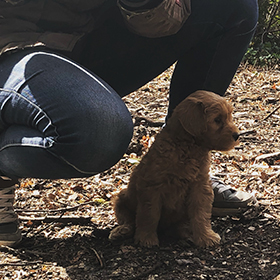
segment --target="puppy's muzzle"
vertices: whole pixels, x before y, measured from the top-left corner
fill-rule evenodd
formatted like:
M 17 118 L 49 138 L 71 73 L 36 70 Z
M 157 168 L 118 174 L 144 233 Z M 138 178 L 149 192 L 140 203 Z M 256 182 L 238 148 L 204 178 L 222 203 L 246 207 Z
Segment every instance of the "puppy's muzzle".
M 236 141 L 237 141 L 239 137 L 239 134 L 236 132 L 235 131 L 232 135 L 232 136 L 235 142 Z

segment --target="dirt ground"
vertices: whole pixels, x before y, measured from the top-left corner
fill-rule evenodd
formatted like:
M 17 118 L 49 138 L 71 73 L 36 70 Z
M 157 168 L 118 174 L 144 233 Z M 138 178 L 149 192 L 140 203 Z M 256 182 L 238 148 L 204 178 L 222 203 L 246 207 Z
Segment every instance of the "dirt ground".
M 253 193 L 259 202 L 258 207 L 251 207 L 243 214 L 233 217 L 212 217 L 213 229 L 221 235 L 222 240 L 219 246 L 201 250 L 185 240 L 177 240 L 164 236 L 160 236 L 160 247 L 148 249 L 135 246 L 132 240 L 126 240 L 121 243 L 113 244 L 108 240 L 108 233 L 116 224 L 111 205 L 112 195 L 127 186 L 131 170 L 138 163 L 153 141 L 155 134 L 159 132 L 163 124 L 167 109 L 169 84 L 172 71 L 172 67 L 151 82 L 124 99 L 133 117 L 135 125 L 135 133 L 129 149 L 120 162 L 104 173 L 85 179 L 61 180 L 56 181 L 27 179 L 23 180 L 17 190 L 15 207 L 20 218 L 23 239 L 17 248 L 0 247 L 0 279 L 69 279 L 73 280 L 100 279 L 147 279 L 173 280 L 186 279 L 259 279 L 266 280 L 280 279 L 280 152 L 279 141 L 280 101 L 280 72 L 276 70 L 260 70 L 243 65 L 239 70 L 226 93 L 226 98 L 234 105 L 234 118 L 242 133 L 239 146 L 228 153 L 212 152 L 212 163 L 211 172 L 222 180 L 241 190 Z

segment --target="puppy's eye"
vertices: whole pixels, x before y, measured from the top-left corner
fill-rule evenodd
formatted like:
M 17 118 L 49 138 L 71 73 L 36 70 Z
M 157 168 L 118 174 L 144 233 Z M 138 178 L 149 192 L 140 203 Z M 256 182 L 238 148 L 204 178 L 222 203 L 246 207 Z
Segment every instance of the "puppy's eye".
M 214 120 L 216 124 L 220 125 L 222 122 L 222 121 L 221 117 L 216 117 Z

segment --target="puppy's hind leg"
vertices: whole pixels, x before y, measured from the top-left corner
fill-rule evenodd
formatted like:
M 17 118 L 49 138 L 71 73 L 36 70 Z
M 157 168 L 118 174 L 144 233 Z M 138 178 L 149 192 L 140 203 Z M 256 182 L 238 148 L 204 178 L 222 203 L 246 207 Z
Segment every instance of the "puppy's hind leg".
M 155 188 L 155 190 L 151 190 L 146 192 L 141 193 L 138 197 L 138 202 L 136 214 L 136 227 L 134 239 L 135 243 L 139 243 L 141 246 L 150 247 L 159 245 L 159 242 L 157 232 L 159 222 L 161 214 L 161 206 L 160 195 L 159 191 Z
M 132 204 L 127 194 L 127 189 L 123 189 L 117 196 L 114 200 L 114 209 L 117 220 L 119 225 L 110 232 L 109 239 L 113 241 L 119 240 L 132 237 L 134 235 L 135 227 L 135 209 L 130 205 Z

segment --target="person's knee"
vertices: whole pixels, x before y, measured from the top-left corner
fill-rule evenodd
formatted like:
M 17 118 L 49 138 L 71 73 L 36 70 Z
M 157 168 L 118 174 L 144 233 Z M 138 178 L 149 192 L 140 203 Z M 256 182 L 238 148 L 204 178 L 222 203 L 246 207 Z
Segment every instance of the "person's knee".
M 99 140 L 99 145 L 97 145 L 98 149 L 95 149 L 94 162 L 95 160 L 95 171 L 100 172 L 105 170 L 109 168 L 118 162 L 126 151 L 128 147 L 132 137 L 133 133 L 133 123 L 130 114 L 124 114 L 117 118 L 106 128 L 102 131 L 104 132 Z
M 115 95 L 115 101 L 107 102 L 103 102 L 102 105 L 95 106 L 89 102 L 92 106 L 84 107 L 83 116 L 79 116 L 73 119 L 69 126 L 64 131 L 65 133 L 59 137 L 59 141 L 54 144 L 51 150 L 62 158 L 82 173 L 99 173 L 109 168 L 119 161 L 127 149 L 133 134 L 133 124 L 131 116 L 127 108 L 121 99 Z

